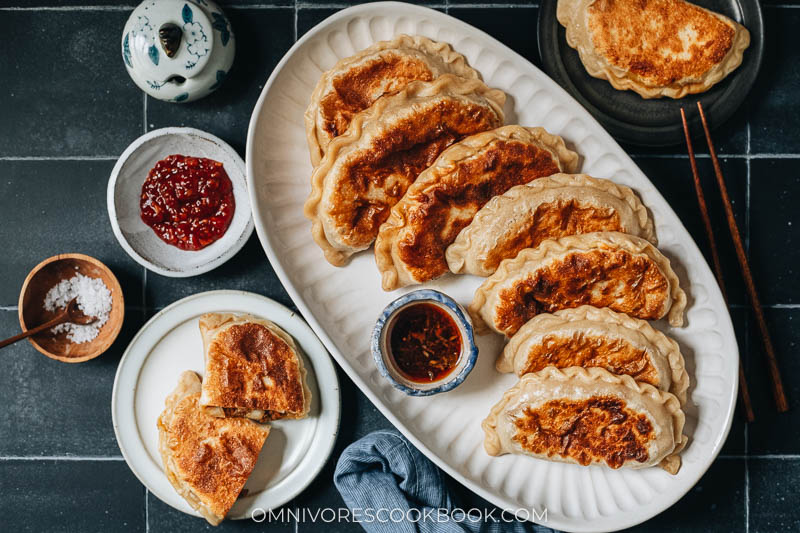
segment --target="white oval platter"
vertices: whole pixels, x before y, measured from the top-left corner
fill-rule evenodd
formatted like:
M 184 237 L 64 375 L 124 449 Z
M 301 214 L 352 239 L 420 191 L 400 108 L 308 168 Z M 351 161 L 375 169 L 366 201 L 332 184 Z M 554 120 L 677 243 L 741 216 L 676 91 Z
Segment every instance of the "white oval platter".
M 275 271 L 305 318 L 349 376 L 392 422 L 435 463 L 480 496 L 505 509 L 519 510 L 522 518 L 547 510 L 547 526 L 570 531 L 609 531 L 635 526 L 669 507 L 689 491 L 713 462 L 729 432 L 737 393 L 738 351 L 729 315 L 711 271 L 685 228 L 661 195 L 627 155 L 583 108 L 535 66 L 490 36 L 441 12 L 408 4 L 385 2 L 356 6 L 338 12 L 304 35 L 289 51 L 270 76 L 255 107 L 248 132 L 246 165 L 256 230 Z M 310 236 L 310 222 L 303 217 L 302 206 L 310 191 L 310 165 L 302 116 L 312 91 L 324 69 L 377 41 L 389 39 L 401 33 L 419 34 L 452 44 L 482 75 L 489 86 L 502 89 L 510 96 L 506 105 L 506 122 L 541 127 L 560 135 L 583 157 L 582 171 L 632 187 L 653 212 L 661 249 L 670 259 L 689 298 L 686 328 L 671 328 L 661 320 L 654 325 L 679 341 L 692 379 L 685 432 L 689 437 L 681 471 L 674 477 L 657 468 L 637 470 L 584 467 L 510 455 L 492 458 L 483 451 L 480 422 L 517 378 L 495 372 L 494 361 L 502 343 L 498 335 L 478 337 L 480 353 L 475 369 L 461 386 L 448 393 L 425 398 L 406 397 L 380 376 L 369 352 L 370 331 L 385 304 L 414 287 L 390 293 L 383 293 L 371 250 L 357 255 L 349 265 L 339 269 L 328 264 Z M 464 305 L 469 304 L 480 278 L 448 275 L 424 287 L 442 290 Z
M 333 448 L 338 432 L 340 413 L 339 385 L 335 369 L 324 347 L 302 318 L 282 305 L 264 296 L 242 291 L 220 290 L 201 293 L 184 298 L 163 309 L 147 322 L 132 340 L 119 363 L 112 395 L 112 411 L 113 425 L 120 449 L 131 470 L 154 495 L 172 507 L 189 514 L 200 516 L 177 493 L 164 474 L 158 446 L 157 418 L 164 409 L 165 399 L 177 385 L 180 374 L 187 369 L 204 374 L 204 353 L 198 325 L 198 316 L 210 312 L 229 312 L 250 313 L 273 321 L 291 335 L 300 347 L 312 396 L 311 410 L 307 418 L 300 420 L 283 420 L 270 422 L 271 430 L 255 468 L 244 488 L 249 494 L 238 499 L 227 517 L 234 519 L 245 519 L 282 505 L 296 496 L 311 483 L 323 467 Z

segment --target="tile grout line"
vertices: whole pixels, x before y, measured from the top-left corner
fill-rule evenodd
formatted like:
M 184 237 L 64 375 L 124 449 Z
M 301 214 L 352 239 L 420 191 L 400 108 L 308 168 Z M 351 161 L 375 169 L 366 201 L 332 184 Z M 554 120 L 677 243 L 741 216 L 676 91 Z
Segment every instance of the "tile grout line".
M 751 152 L 751 128 L 749 118 L 746 124 L 746 151 L 747 157 L 745 161 L 746 167 L 746 180 L 745 203 L 745 253 L 749 261 L 750 255 L 750 211 L 751 189 L 751 160 L 750 156 Z
M 118 159 L 118 156 L 106 155 L 101 155 L 97 156 L 0 156 L 0 161 L 99 161 L 114 160 Z
M 73 156 L 0 156 L 0 161 L 105 161 L 110 160 L 114 161 L 118 159 L 119 155 L 77 155 Z M 731 153 L 731 154 L 719 154 L 719 160 L 736 159 L 800 159 L 800 153 L 769 153 L 741 154 Z M 630 157 L 637 159 L 688 159 L 687 154 L 657 154 L 629 153 Z M 708 154 L 702 153 L 695 156 L 699 159 L 703 159 L 710 158 Z M 143 103 L 143 108 L 146 113 L 146 103 Z M 144 132 L 148 131 L 145 123 Z M 452 7 L 461 7 L 459 6 L 449 6 Z
M 751 189 L 751 128 L 749 118 L 746 123 L 746 153 L 748 156 L 745 161 L 746 169 L 745 212 L 744 228 L 745 238 L 745 253 L 749 260 L 750 252 L 750 211 Z M 749 424 L 745 421 L 744 428 L 744 498 L 743 502 L 744 506 L 744 532 L 749 533 L 750 527 L 750 487 L 749 464 Z M 748 311 L 745 312 L 744 323 L 745 330 L 744 335 L 746 365 L 745 366 L 745 374 L 748 375 L 747 368 L 749 365 L 751 346 L 752 341 L 749 330 L 749 320 L 750 314 L 748 305 Z
M 24 7 L 20 6 L 12 7 L 0 7 L 0 11 L 56 11 L 60 12 L 69 11 L 111 11 L 115 12 L 132 10 L 137 6 L 133 5 L 108 6 L 98 5 L 87 5 L 85 6 L 46 6 Z
M 14 6 L 0 7 L 0 11 L 123 11 L 132 10 L 137 6 L 133 5 L 107 6 L 103 5 L 86 5 L 84 6 L 36 6 L 32 7 L 22 6 Z M 463 3 L 453 7 L 482 8 L 492 8 L 539 7 L 538 3 L 527 4 L 519 3 Z M 267 3 L 260 4 L 230 4 L 225 7 L 236 9 L 277 9 L 289 7 L 285 5 Z M 341 3 L 315 4 L 308 2 L 303 2 L 300 7 L 320 7 L 324 8 L 331 7 L 349 7 L 353 4 Z M 800 9 L 800 5 L 792 4 L 766 4 L 763 8 L 774 9 Z M 421 4 L 425 7 L 438 4 Z
M 735 459 L 744 459 L 767 460 L 777 460 L 800 461 L 800 454 L 770 454 L 750 455 L 746 453 L 744 454 L 721 454 L 717 457 L 720 459 L 726 459 L 730 460 Z
M 146 134 L 148 132 L 147 115 L 148 117 L 147 110 L 147 97 L 148 99 L 147 93 L 143 92 L 143 134 Z
M 294 2 L 294 42 L 296 43 L 298 39 L 298 1 L 296 0 Z
M 718 158 L 723 161 L 727 159 L 744 159 L 748 160 L 753 159 L 800 159 L 800 153 L 757 153 L 753 154 L 747 153 L 724 153 L 718 154 Z M 630 157 L 640 159 L 646 158 L 655 159 L 688 159 L 688 154 L 662 154 L 630 153 Z M 699 159 L 706 159 L 710 158 L 709 154 L 705 153 L 696 153 L 695 157 Z
M 145 517 L 145 533 L 149 533 L 150 529 L 149 518 L 149 506 L 148 499 L 149 490 L 145 486 L 145 499 L 144 503 Z
M 119 456 L 47 456 L 0 456 L 0 461 L 58 461 L 81 462 L 101 462 L 124 461 L 124 456 Z
M 19 6 L 0 7 L 0 11 L 54 11 L 58 12 L 81 11 L 107 11 L 112 12 L 131 11 L 137 6 L 133 5 L 106 6 L 102 5 L 88 5 L 84 6 L 37 6 L 33 7 Z M 539 8 L 539 3 L 524 4 L 520 3 L 465 3 L 452 6 L 458 8 L 482 8 L 486 9 L 499 8 Z M 225 6 L 234 9 L 284 9 L 290 6 L 275 4 L 265 3 L 263 4 L 232 4 Z M 318 4 L 307 2 L 299 3 L 300 8 L 350 8 L 353 4 L 341 3 L 332 3 Z M 800 9 L 800 5 L 788 4 L 775 4 L 773 5 L 765 5 L 764 8 L 775 9 Z M 437 4 L 423 4 L 423 7 L 446 7 L 446 4 Z
M 750 489 L 749 466 L 749 460 L 747 456 L 745 456 L 744 462 L 745 484 L 744 488 L 745 522 L 745 533 L 749 533 L 750 527 Z

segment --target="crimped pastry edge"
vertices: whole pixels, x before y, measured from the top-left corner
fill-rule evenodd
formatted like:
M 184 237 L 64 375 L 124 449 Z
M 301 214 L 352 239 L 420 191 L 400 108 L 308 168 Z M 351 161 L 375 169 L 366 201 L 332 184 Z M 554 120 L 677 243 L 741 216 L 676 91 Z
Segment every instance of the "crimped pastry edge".
M 312 190 L 304 205 L 304 216 L 312 221 L 312 238 L 323 251 L 326 260 L 334 266 L 344 266 L 355 251 L 337 249 L 328 241 L 318 212 L 323 192 L 325 179 L 335 164 L 340 154 L 350 152 L 373 122 L 382 117 L 387 111 L 404 107 L 410 99 L 417 97 L 433 97 L 448 91 L 455 95 L 465 95 L 474 94 L 483 99 L 496 115 L 500 124 L 504 121 L 503 107 L 506 97 L 504 91 L 490 88 L 479 79 L 470 80 L 447 74 L 428 82 L 414 81 L 398 93 L 381 97 L 370 107 L 354 116 L 346 132 L 342 135 L 337 137 L 329 144 L 325 155 L 313 171 L 311 179 Z
M 320 142 L 317 126 L 317 117 L 323 92 L 332 78 L 340 74 L 352 65 L 371 55 L 387 50 L 393 50 L 407 48 L 421 52 L 440 60 L 450 69 L 450 73 L 466 79 L 481 79 L 479 72 L 469 66 L 465 57 L 461 54 L 455 51 L 449 43 L 435 41 L 420 35 L 401 34 L 390 40 L 380 41 L 353 55 L 339 60 L 333 67 L 322 74 L 311 96 L 309 105 L 304 114 L 306 133 L 312 165 L 316 166 L 322 158 L 329 142 Z
M 586 71 L 593 77 L 606 80 L 617 90 L 632 90 L 645 99 L 665 97 L 680 99 L 687 95 L 705 92 L 726 77 L 741 65 L 744 52 L 750 45 L 750 34 L 746 28 L 730 18 L 697 5 L 693 5 L 721 20 L 734 29 L 734 38 L 730 49 L 723 60 L 713 66 L 704 76 L 704 81 L 698 82 L 675 83 L 668 86 L 649 86 L 629 77 L 627 71 L 609 64 L 593 51 L 593 46 L 584 42 L 584 40 L 592 41 L 585 29 L 587 37 L 583 39 L 574 16 L 582 0 L 558 0 L 557 19 L 566 30 L 566 40 L 568 45 L 577 51 Z M 587 0 L 586 8 L 596 0 Z
M 579 163 L 579 154 L 568 149 L 564 140 L 560 136 L 547 132 L 543 127 L 525 127 L 517 125 L 508 125 L 470 136 L 450 146 L 442 152 L 432 166 L 422 172 L 406 192 L 403 198 L 392 207 L 389 217 L 380 227 L 374 250 L 376 262 L 382 278 L 382 287 L 385 292 L 418 282 L 414 280 L 401 280 L 399 271 L 392 255 L 392 248 L 396 241 L 395 236 L 407 224 L 404 209 L 407 198 L 426 193 L 429 187 L 436 184 L 442 176 L 455 170 L 457 164 L 465 160 L 478 155 L 495 141 L 518 141 L 535 145 L 549 152 L 562 170 L 576 171 Z
M 510 276 L 523 269 L 527 262 L 544 260 L 550 254 L 554 255 L 575 251 L 596 249 L 596 244 L 604 244 L 611 247 L 623 248 L 632 253 L 645 254 L 655 262 L 669 283 L 672 302 L 667 314 L 670 325 L 677 327 L 683 326 L 684 320 L 683 315 L 687 301 L 686 293 L 680 288 L 679 279 L 671 267 L 669 260 L 651 243 L 641 238 L 617 232 L 596 232 L 564 237 L 556 240 L 544 240 L 538 247 L 522 249 L 516 257 L 502 261 L 496 272 L 486 279 L 478 288 L 468 309 L 476 332 L 480 334 L 488 333 L 493 327 L 482 317 L 482 309 L 494 287 Z
M 513 363 L 521 344 L 527 340 L 529 330 L 536 328 L 541 331 L 554 326 L 584 320 L 606 324 L 612 324 L 636 331 L 643 335 L 665 359 L 669 365 L 671 373 L 671 385 L 668 391 L 677 397 L 681 405 L 686 404 L 687 394 L 690 383 L 689 375 L 686 369 L 684 358 L 676 341 L 654 327 L 647 321 L 614 311 L 608 308 L 598 308 L 587 304 L 580 307 L 560 310 L 553 313 L 545 313 L 537 315 L 520 328 L 497 357 L 496 367 L 499 372 L 507 372 L 501 369 L 501 362 L 506 362 L 513 368 Z M 506 357 L 506 352 L 515 354 L 510 357 Z
M 182 372 L 175 388 L 166 398 L 164 410 L 157 420 L 157 426 L 159 433 L 158 447 L 166 477 L 178 494 L 207 520 L 211 525 L 216 526 L 223 521 L 226 515 L 218 515 L 202 502 L 192 489 L 177 477 L 175 463 L 169 447 L 169 433 L 168 429 L 176 407 L 186 396 L 197 394 L 201 385 L 201 377 L 195 372 L 187 370 Z M 249 421 L 265 432 L 265 441 L 272 428 L 265 424 L 257 424 L 253 421 Z
M 198 325 L 203 343 L 204 359 L 204 368 L 208 373 L 208 352 L 211 342 L 220 334 L 232 326 L 250 322 L 264 326 L 271 332 L 287 343 L 297 359 L 303 391 L 304 405 L 302 412 L 288 414 L 279 419 L 303 419 L 309 414 L 312 397 L 312 393 L 307 383 L 307 373 L 300 350 L 292 336 L 272 321 L 249 313 L 218 313 L 214 312 L 202 315 L 198 321 Z M 211 405 L 205 385 L 203 380 L 201 396 L 199 402 L 200 407 L 209 415 L 219 417 L 217 413 L 222 410 L 217 406 Z M 265 414 L 256 422 L 263 423 L 271 421 Z M 209 338 L 208 331 L 218 328 L 213 338 Z M 251 419 L 250 417 L 241 417 Z
M 211 525 L 217 526 L 225 517 L 217 515 L 200 500 L 190 487 L 185 484 L 177 477 L 174 461 L 168 445 L 169 435 L 168 428 L 174 414 L 174 410 L 183 398 L 191 394 L 197 394 L 189 389 L 194 387 L 194 380 L 200 387 L 201 379 L 195 372 L 186 370 L 182 373 L 175 388 L 167 397 L 165 401 L 165 409 L 157 420 L 157 427 L 159 431 L 158 449 L 161 456 L 163 469 L 168 480 L 176 491 L 190 506 L 201 514 Z
M 516 394 L 530 382 L 542 382 L 550 380 L 565 381 L 579 381 L 586 383 L 601 381 L 612 384 L 620 384 L 643 396 L 648 397 L 657 403 L 662 404 L 671 416 L 672 422 L 674 449 L 657 465 L 671 474 L 676 475 L 681 465 L 680 453 L 688 442 L 688 437 L 682 433 L 685 423 L 685 415 L 677 397 L 668 392 L 661 391 L 649 384 L 636 382 L 630 375 L 617 376 L 604 369 L 595 367 L 587 369 L 580 367 L 570 367 L 563 369 L 549 366 L 542 370 L 524 375 L 515 385 L 505 392 L 499 402 L 492 407 L 488 416 L 482 421 L 481 426 L 485 434 L 484 449 L 490 456 L 498 456 L 501 451 L 500 438 L 496 431 L 498 418 Z
M 522 201 L 525 197 L 553 189 L 573 187 L 586 187 L 596 189 L 617 198 L 630 206 L 642 232 L 642 237 L 657 246 L 657 240 L 652 217 L 635 192 L 630 188 L 607 179 L 593 177 L 586 174 L 573 174 L 560 173 L 547 177 L 538 179 L 526 184 L 518 185 L 493 198 L 478 211 L 470 224 L 461 231 L 455 241 L 448 248 L 446 252 L 448 265 L 453 273 L 471 273 L 479 276 L 485 274 L 466 270 L 467 255 L 474 245 L 474 241 L 499 215 L 499 211 L 507 205 Z

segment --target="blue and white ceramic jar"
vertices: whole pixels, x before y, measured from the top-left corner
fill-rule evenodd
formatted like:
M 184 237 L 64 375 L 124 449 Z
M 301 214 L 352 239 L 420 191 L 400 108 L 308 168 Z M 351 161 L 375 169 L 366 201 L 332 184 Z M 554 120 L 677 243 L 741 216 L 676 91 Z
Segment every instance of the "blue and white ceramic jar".
M 133 11 L 125 26 L 122 36 L 122 55 L 127 71 L 135 83 L 149 95 L 161 100 L 175 102 L 186 102 L 202 98 L 218 88 L 227 75 L 233 63 L 235 52 L 235 38 L 229 21 L 217 4 L 209 0 L 146 0 Z

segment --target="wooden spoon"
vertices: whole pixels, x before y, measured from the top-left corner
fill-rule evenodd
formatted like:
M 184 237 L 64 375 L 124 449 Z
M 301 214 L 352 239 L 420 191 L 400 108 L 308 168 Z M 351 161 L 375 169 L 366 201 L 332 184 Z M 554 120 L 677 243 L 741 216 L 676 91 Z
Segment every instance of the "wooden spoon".
M 69 322 L 80 325 L 88 325 L 97 321 L 97 317 L 89 316 L 85 315 L 78 307 L 77 298 L 70 301 L 65 308 L 49 321 L 41 325 L 23 332 L 17 335 L 0 342 L 0 349 L 13 343 L 51 328 L 63 323 Z

